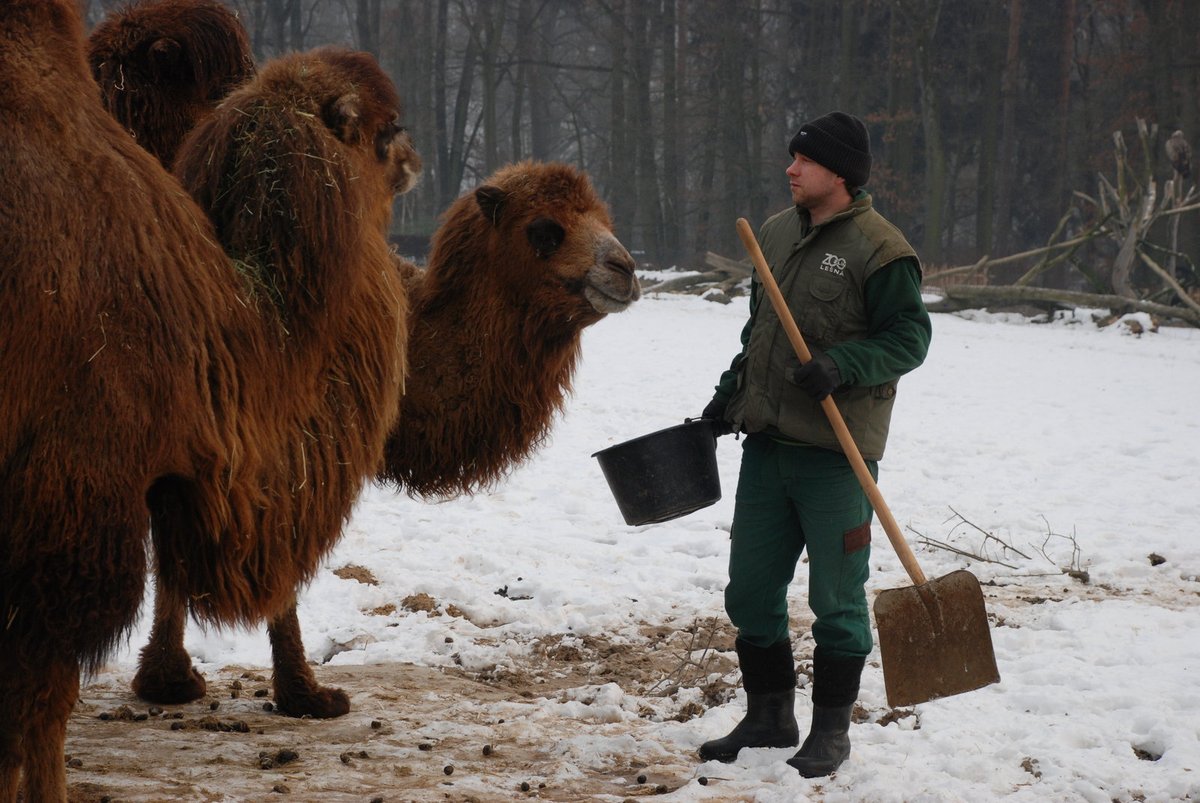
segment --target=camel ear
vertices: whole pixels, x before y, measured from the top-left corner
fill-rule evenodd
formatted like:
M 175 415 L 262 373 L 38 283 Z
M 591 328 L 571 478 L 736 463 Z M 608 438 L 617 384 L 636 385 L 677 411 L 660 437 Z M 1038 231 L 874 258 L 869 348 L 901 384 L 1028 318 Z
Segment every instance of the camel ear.
M 349 144 L 355 143 L 358 138 L 358 127 L 361 114 L 359 97 L 354 93 L 348 93 L 339 97 L 327 106 L 323 115 L 326 126 L 343 142 Z
M 156 40 L 152 43 L 148 52 L 156 79 L 181 79 L 183 70 L 185 58 L 181 45 L 175 39 L 164 37 Z
M 541 217 L 536 219 L 527 227 L 526 232 L 529 241 L 539 258 L 546 259 L 556 251 L 562 243 L 565 237 L 565 231 L 562 226 L 550 218 Z
M 504 203 L 507 196 L 505 192 L 498 187 L 490 185 L 485 185 L 478 188 L 475 192 L 475 198 L 485 218 L 492 222 L 493 226 L 498 226 Z

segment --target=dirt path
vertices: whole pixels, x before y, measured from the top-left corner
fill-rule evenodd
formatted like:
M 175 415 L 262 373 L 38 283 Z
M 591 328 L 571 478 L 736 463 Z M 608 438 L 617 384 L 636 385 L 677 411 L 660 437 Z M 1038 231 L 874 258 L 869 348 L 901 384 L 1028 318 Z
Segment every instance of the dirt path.
M 646 644 L 615 645 L 594 639 L 540 642 L 526 665 L 487 681 L 459 672 L 400 664 L 317 668 L 320 681 L 341 687 L 351 696 L 352 712 L 329 721 L 291 719 L 270 710 L 269 669 L 228 667 L 207 677 L 210 692 L 204 700 L 181 706 L 153 707 L 131 695 L 126 673 L 108 673 L 84 688 L 67 733 L 68 777 L 73 803 L 164 801 L 367 801 L 617 800 L 666 794 L 690 783 L 698 789 L 695 758 L 654 749 L 653 730 L 666 720 L 686 721 L 733 694 L 729 685 L 718 681 L 707 690 L 711 700 L 683 702 L 669 692 L 682 673 L 724 673 L 733 667 L 725 657 L 708 652 L 703 667 L 688 665 L 681 657 L 697 639 L 685 631 L 646 632 Z M 612 755 L 587 755 L 585 733 L 619 733 L 635 745 L 647 740 L 649 754 L 615 761 Z M 637 694 L 637 714 L 619 711 L 630 706 L 627 694 Z M 709 634 L 721 640 L 722 651 L 732 645 L 729 633 Z

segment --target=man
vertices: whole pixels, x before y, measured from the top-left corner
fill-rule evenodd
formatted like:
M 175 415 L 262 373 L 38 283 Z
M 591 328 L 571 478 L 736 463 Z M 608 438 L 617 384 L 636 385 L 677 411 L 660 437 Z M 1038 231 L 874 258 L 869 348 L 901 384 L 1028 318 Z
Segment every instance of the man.
M 791 165 L 786 170 L 795 206 L 771 217 L 759 231 L 764 255 L 814 358 L 802 366 L 757 278 L 752 281 L 749 320 L 742 333 L 742 351 L 724 373 L 702 417 L 714 419 L 717 433 L 745 432 L 745 438 L 731 534 L 730 580 L 725 592 L 726 609 L 738 632 L 736 648 L 748 702 L 747 716 L 726 736 L 702 744 L 701 759 L 732 762 L 742 747 L 793 747 L 800 742 L 794 711 L 795 672 L 788 625 L 787 590 L 803 551 L 809 552 L 808 602 L 815 617 L 811 729 L 799 750 L 788 762 L 806 777 L 829 776 L 850 755 L 849 724 L 864 662 L 873 645 L 864 585 L 869 571 L 871 507 L 819 403 L 831 392 L 873 476 L 884 450 L 898 378 L 923 362 L 931 336 L 930 320 L 921 298 L 919 260 L 901 233 L 872 208 L 871 196 L 860 189 L 870 177 L 870 138 L 862 121 L 851 115 L 835 111 L 803 125 L 790 142 Z

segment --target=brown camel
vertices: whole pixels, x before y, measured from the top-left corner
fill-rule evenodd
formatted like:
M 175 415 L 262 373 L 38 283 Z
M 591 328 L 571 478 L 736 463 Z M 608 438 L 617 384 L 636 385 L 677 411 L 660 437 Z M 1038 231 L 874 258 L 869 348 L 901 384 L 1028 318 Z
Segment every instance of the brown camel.
M 632 258 L 613 234 L 607 210 L 584 174 L 566 165 L 525 163 L 502 169 L 475 192 L 464 195 L 444 214 L 427 270 L 397 259 L 410 295 L 409 370 L 399 425 L 389 439 L 382 479 L 424 497 L 469 493 L 494 483 L 529 456 L 544 439 L 556 413 L 562 408 L 578 356 L 582 330 L 607 314 L 623 310 L 640 295 Z M 193 668 L 183 644 L 186 602 L 167 594 L 156 598 L 155 628 L 134 684 L 136 694 L 155 703 L 180 703 L 200 698 L 206 691 L 204 680 Z M 287 704 L 281 710 L 297 715 L 331 716 L 348 710 L 348 702 L 334 691 L 316 692 L 302 654 L 291 647 L 299 644 L 299 627 L 294 608 L 271 624 L 276 687 L 303 687 L 314 705 Z M 146 47 L 129 47 L 111 57 L 127 65 L 145 58 Z M 152 102 L 172 120 L 173 95 Z M 157 40 L 161 33 L 144 23 L 140 29 L 145 40 Z M 176 6 L 182 0 L 157 0 L 142 9 Z M 154 130 L 134 130 L 140 141 L 155 140 Z M 152 95 L 161 90 L 148 83 L 142 93 Z M 142 63 L 135 71 L 150 73 Z
M 136 2 L 110 13 L 94 28 L 88 39 L 88 59 L 106 107 L 140 144 L 160 159 L 169 170 L 182 139 L 234 88 L 255 74 L 247 33 L 236 15 L 218 0 L 159 0 Z
M 469 493 L 495 483 L 539 447 L 564 402 L 579 355 L 582 330 L 610 313 L 622 311 L 641 295 L 632 258 L 613 233 L 608 212 L 584 173 L 564 164 L 526 162 L 502 168 L 482 186 L 458 199 L 444 214 L 434 239 L 427 269 L 405 268 L 410 304 L 407 387 L 400 409 L 401 422 L 388 439 L 383 479 L 419 496 L 432 497 Z
M 542 441 L 565 400 L 578 356 L 583 328 L 624 309 L 641 295 L 632 258 L 613 234 L 607 211 L 584 174 L 567 165 L 523 163 L 500 170 L 483 186 L 459 199 L 443 217 L 426 270 L 398 260 L 410 298 L 408 349 L 409 370 L 398 423 L 387 441 L 387 462 L 379 478 L 420 496 L 445 496 L 472 492 L 495 482 L 530 455 Z M 177 596 L 156 597 L 156 622 L 134 689 L 141 697 L 158 702 L 182 702 L 202 697 L 206 687 L 183 646 L 186 602 Z M 286 714 L 332 716 L 348 711 L 348 701 L 333 690 L 317 691 L 299 646 L 299 627 L 294 607 L 271 623 L 276 695 L 281 688 L 302 687 L 307 698 L 325 694 L 321 704 L 281 706 Z M 280 650 L 281 641 L 296 649 Z
M 355 343 L 357 336 L 372 344 L 376 317 L 391 319 L 405 312 L 404 295 L 393 272 L 350 286 L 326 266 L 359 260 L 375 269 L 381 248 L 388 266 L 392 264 L 385 238 L 393 195 L 411 189 L 422 166 L 407 134 L 398 125 L 399 100 L 389 81 L 369 55 L 324 47 L 307 56 L 289 56 L 265 66 L 257 78 L 235 92 L 182 143 L 175 172 L 215 224 L 219 241 L 231 259 L 257 273 L 256 264 L 277 261 L 296 270 L 292 276 L 273 270 L 259 284 L 259 302 L 282 307 L 279 321 L 285 338 L 320 342 L 332 335 L 339 337 L 340 362 L 329 362 L 324 373 L 296 377 L 299 387 L 286 380 L 274 386 L 278 395 L 314 394 L 325 399 L 326 413 L 342 412 L 341 432 L 332 431 L 325 420 L 295 429 L 297 469 L 314 460 L 323 473 L 314 475 L 315 487 L 301 483 L 290 491 L 308 506 L 327 497 L 337 502 L 336 519 L 314 508 L 287 527 L 292 543 L 287 554 L 262 554 L 262 560 L 244 567 L 244 582 L 256 589 L 276 582 L 281 605 L 269 613 L 268 630 L 275 665 L 274 694 L 279 711 L 294 716 L 335 717 L 350 710 L 344 692 L 317 684 L 304 653 L 294 597 L 340 534 L 340 528 L 363 478 L 360 470 L 376 457 L 378 431 L 395 420 L 396 409 L 379 406 L 385 398 L 399 399 L 404 374 L 394 372 L 395 388 L 364 391 L 354 377 L 377 356 Z M 212 583 L 222 583 L 225 569 L 209 571 L 210 561 L 242 561 L 236 550 L 222 549 L 213 556 L 173 545 L 188 542 L 190 510 L 181 505 L 171 523 L 171 559 L 164 562 L 161 538 L 154 539 L 158 552 L 154 624 L 132 686 L 138 695 L 153 702 L 176 703 L 200 698 L 207 687 L 182 646 L 187 607 L 202 619 L 214 618 L 208 610 Z M 331 130 L 365 158 L 388 167 L 384 174 L 364 164 L 342 177 L 319 168 L 330 153 L 320 138 Z M 329 308 L 335 292 L 345 304 L 342 320 L 325 315 L 320 328 L 310 325 L 293 330 L 289 318 L 316 300 Z M 361 190 L 380 202 L 360 207 L 363 226 L 346 226 L 351 209 L 339 196 L 356 194 L 351 184 L 366 182 Z M 388 360 L 403 360 L 405 339 L 402 332 Z M 273 101 L 286 98 L 296 105 L 279 111 Z M 223 606 L 230 595 L 225 589 L 211 598 Z M 377 296 L 366 301 L 362 296 L 374 283 Z
M 501 170 L 473 194 L 464 195 L 444 216 L 428 271 L 398 260 L 413 302 L 409 328 L 409 383 L 402 407 L 405 424 L 390 437 L 383 477 L 420 496 L 452 495 L 492 484 L 530 455 L 543 440 L 570 387 L 582 330 L 608 313 L 622 310 L 639 295 L 631 258 L 614 236 L 605 207 L 584 175 L 564 165 L 526 163 Z M 213 0 L 145 0 L 111 15 L 92 32 L 90 57 L 110 109 L 142 143 L 169 143 L 210 110 L 250 58 L 246 35 L 238 19 Z M 147 111 L 124 112 L 111 98 L 125 98 L 125 110 L 135 102 L 115 82 L 126 75 L 139 76 L 135 96 Z M 166 48 L 190 68 L 167 73 L 157 66 L 158 53 Z M 480 360 L 480 345 L 461 321 L 471 321 L 470 331 L 489 333 L 490 360 Z M 155 152 L 167 163 L 175 151 L 161 149 Z M 224 51 L 210 39 L 223 32 Z M 496 302 L 522 298 L 517 308 Z M 518 248 L 504 249 L 505 242 L 516 239 Z M 192 689 L 193 699 L 204 693 L 202 686 Z M 207 58 L 190 58 L 193 53 L 211 53 Z M 169 694 L 158 702 L 178 701 Z M 534 237 L 543 240 L 535 253 Z
M 204 211 L 104 109 L 87 68 L 82 25 L 75 0 L 4 0 L 0 5 L 0 350 L 0 677 L 0 803 L 15 802 L 23 774 L 25 801 L 65 801 L 63 743 L 81 672 L 94 670 L 131 625 L 141 601 L 151 539 L 163 588 L 216 625 L 287 615 L 298 587 L 332 546 L 361 486 L 377 469 L 403 381 L 405 302 L 382 232 L 394 193 L 412 180 L 395 123 L 399 105 L 394 90 L 369 58 L 338 52 L 292 56 L 230 99 L 231 113 L 206 120 L 181 152 L 180 163 L 193 194 L 208 201 Z M 222 237 L 245 248 L 237 261 L 226 258 L 210 218 L 219 222 Z

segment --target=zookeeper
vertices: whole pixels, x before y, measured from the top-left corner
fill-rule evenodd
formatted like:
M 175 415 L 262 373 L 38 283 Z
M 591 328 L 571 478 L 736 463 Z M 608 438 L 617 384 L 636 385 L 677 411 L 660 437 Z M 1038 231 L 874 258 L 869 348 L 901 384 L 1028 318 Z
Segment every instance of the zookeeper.
M 717 434 L 746 433 L 735 501 L 725 607 L 737 634 L 735 645 L 747 700 L 747 714 L 728 735 L 704 743 L 698 752 L 703 760 L 735 761 L 741 747 L 792 747 L 800 743 L 795 711 L 795 669 L 789 630 L 787 592 L 802 554 L 808 553 L 808 603 L 815 618 L 811 726 L 799 750 L 788 762 L 807 778 L 831 775 L 850 754 L 849 725 L 864 663 L 873 646 L 865 587 L 869 572 L 871 507 L 819 403 L 831 392 L 873 476 L 884 451 L 899 378 L 923 363 L 931 338 L 931 323 L 921 297 L 921 265 L 903 234 L 873 208 L 871 196 L 863 190 L 872 170 L 869 133 L 859 118 L 836 111 L 803 124 L 788 145 L 792 161 L 786 170 L 794 205 L 766 220 L 759 233 L 763 254 L 814 357 L 801 365 L 771 304 L 764 302 L 756 276 L 751 283 L 750 317 L 741 334 L 742 349 L 722 376 L 702 416 L 714 420 Z

